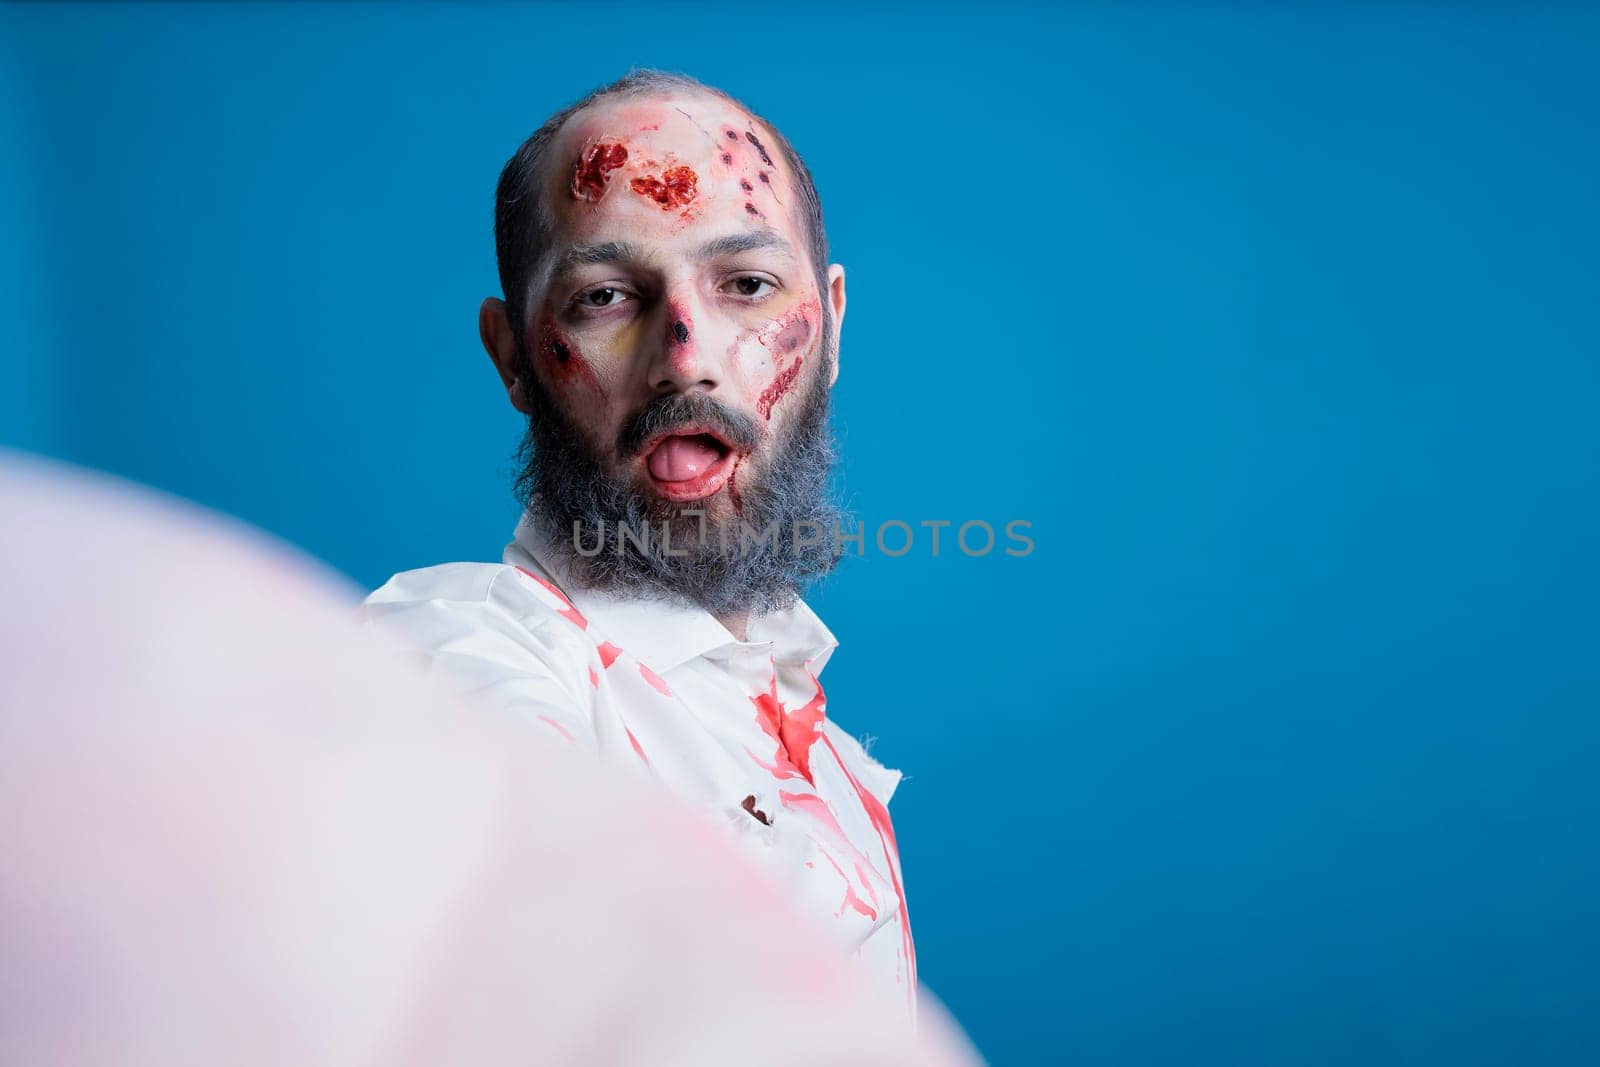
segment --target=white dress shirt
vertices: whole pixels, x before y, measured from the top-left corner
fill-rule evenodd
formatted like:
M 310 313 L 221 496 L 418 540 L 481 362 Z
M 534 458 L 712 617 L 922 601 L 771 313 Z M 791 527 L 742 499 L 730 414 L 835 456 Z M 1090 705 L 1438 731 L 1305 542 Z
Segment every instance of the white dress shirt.
M 421 651 L 427 667 L 460 690 L 527 716 L 629 773 L 648 775 L 710 816 L 792 889 L 799 908 L 901 996 L 913 1018 L 916 1012 L 916 967 L 895 840 L 886 807 L 902 775 L 879 764 L 828 715 L 819 676 L 838 642 L 804 602 L 749 621 L 746 641 L 738 640 L 708 612 L 681 602 L 604 594 L 577 583 L 524 517 L 499 564 L 455 563 L 399 573 L 367 599 L 361 615 Z

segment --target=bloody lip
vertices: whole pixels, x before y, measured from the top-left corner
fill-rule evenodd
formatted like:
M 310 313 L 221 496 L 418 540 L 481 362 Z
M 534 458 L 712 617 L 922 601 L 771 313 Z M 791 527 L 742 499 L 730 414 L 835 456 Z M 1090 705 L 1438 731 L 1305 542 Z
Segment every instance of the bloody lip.
M 709 497 L 720 491 L 732 472 L 735 450 L 722 435 L 711 429 L 691 426 L 679 428 L 659 435 L 649 441 L 640 454 L 646 479 L 659 495 L 674 501 L 687 501 Z M 721 456 L 703 471 L 687 479 L 668 481 L 657 478 L 650 470 L 649 461 L 651 454 L 669 438 L 705 436 L 714 439 L 722 450 Z

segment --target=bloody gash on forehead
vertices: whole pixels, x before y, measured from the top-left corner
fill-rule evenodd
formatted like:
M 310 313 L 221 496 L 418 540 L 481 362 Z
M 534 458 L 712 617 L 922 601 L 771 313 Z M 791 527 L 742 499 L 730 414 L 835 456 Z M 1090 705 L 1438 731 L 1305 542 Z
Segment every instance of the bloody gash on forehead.
M 836 451 L 829 423 L 829 372 L 834 356 L 826 330 L 818 367 L 799 403 L 785 434 L 754 452 L 764 433 L 754 420 L 701 392 L 675 393 L 656 398 L 624 421 L 616 447 L 619 457 L 635 456 L 663 433 L 688 426 L 710 430 L 746 455 L 726 486 L 732 509 L 715 508 L 709 500 L 674 502 L 646 492 L 628 479 L 614 476 L 587 436 L 534 377 L 529 392 L 529 425 L 519 453 L 518 495 L 548 541 L 585 585 L 634 595 L 680 597 L 714 614 L 747 610 L 757 615 L 791 605 L 808 583 L 830 572 L 839 558 L 835 534 L 844 516 L 830 498 L 828 480 Z
M 630 155 L 625 145 L 613 143 L 601 143 L 588 146 L 574 166 L 570 189 L 575 199 L 592 203 L 604 197 L 611 172 L 627 163 Z M 632 191 L 650 199 L 666 210 L 686 205 L 695 199 L 699 178 L 691 167 L 679 165 L 664 168 L 659 175 L 650 174 L 632 179 L 629 184 Z

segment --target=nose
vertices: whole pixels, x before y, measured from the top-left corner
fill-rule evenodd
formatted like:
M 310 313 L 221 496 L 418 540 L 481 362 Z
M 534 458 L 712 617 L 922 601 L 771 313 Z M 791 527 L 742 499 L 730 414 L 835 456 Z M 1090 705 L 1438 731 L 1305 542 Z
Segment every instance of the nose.
M 704 317 L 696 302 L 687 294 L 671 296 L 663 302 L 661 318 L 649 327 L 653 339 L 648 371 L 650 388 L 658 394 L 695 391 L 713 391 L 720 383 L 721 371 L 712 348 L 702 342 L 699 329 Z

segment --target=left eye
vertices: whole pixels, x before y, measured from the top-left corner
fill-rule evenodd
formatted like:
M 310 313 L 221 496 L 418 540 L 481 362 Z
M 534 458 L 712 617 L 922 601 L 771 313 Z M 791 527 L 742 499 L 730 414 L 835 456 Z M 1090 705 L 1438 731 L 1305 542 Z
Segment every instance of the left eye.
M 766 290 L 773 288 L 772 284 L 764 279 L 753 276 L 742 276 L 734 279 L 729 283 L 734 290 L 742 296 L 751 297 L 765 295 Z

